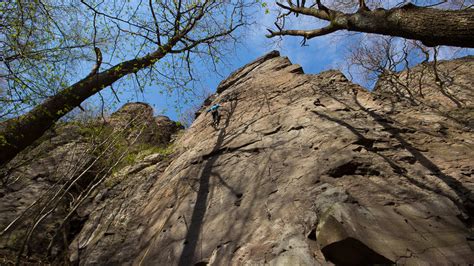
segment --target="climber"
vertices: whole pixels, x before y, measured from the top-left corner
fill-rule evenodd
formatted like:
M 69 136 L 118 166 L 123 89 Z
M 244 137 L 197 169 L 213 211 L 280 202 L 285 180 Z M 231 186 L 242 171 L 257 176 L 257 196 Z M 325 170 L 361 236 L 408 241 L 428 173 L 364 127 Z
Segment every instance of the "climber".
M 211 108 L 207 110 L 207 113 L 211 112 L 213 119 L 213 125 L 217 127 L 219 123 L 220 117 L 218 110 L 221 106 L 218 104 L 214 104 Z

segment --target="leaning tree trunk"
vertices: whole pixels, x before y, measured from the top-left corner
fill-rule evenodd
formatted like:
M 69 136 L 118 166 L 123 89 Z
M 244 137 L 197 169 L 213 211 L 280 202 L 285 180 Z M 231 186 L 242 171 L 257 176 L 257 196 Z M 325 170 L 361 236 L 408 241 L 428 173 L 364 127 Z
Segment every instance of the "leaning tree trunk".
M 0 166 L 4 165 L 24 149 L 40 137 L 59 119 L 74 108 L 79 106 L 82 102 L 91 96 L 110 85 L 125 75 L 132 73 L 149 66 L 164 57 L 171 48 L 174 43 L 169 43 L 158 50 L 143 57 L 127 61 L 119 64 L 103 72 L 90 75 L 82 80 L 64 89 L 27 113 L 18 117 L 0 123 Z
M 330 22 L 328 26 L 322 28 L 309 30 L 289 30 L 283 29 L 281 25 L 277 24 L 278 31 L 268 30 L 270 33 L 266 37 L 282 36 L 286 35 L 297 36 L 301 36 L 308 39 L 332 33 L 341 30 L 370 33 L 401 37 L 420 41 L 427 46 L 434 46 L 443 45 L 465 47 L 470 47 L 474 48 L 474 9 L 452 10 L 445 10 L 423 7 L 419 7 L 412 4 L 408 4 L 398 8 L 369 10 L 363 3 L 357 12 L 349 14 L 327 8 L 319 3 L 318 7 L 307 7 L 294 5 L 292 1 L 288 0 L 289 5 L 277 2 L 278 6 L 289 11 L 290 13 L 301 14 L 313 17 Z
M 402 37 L 421 41 L 424 45 L 429 46 L 446 45 L 464 47 L 474 47 L 474 9 L 456 10 L 444 10 L 429 8 L 419 7 L 412 4 L 408 4 L 402 7 L 386 10 L 382 9 L 378 9 L 370 11 L 363 9 L 356 13 L 349 15 L 340 13 L 336 15 L 334 20 L 335 24 L 343 29 L 351 31 L 363 32 Z

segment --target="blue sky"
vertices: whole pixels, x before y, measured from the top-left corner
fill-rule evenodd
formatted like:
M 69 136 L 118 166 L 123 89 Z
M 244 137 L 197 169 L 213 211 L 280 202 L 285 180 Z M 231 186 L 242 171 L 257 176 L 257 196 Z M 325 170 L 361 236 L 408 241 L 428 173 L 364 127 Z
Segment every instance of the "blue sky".
M 202 65 L 198 65 L 197 77 L 201 80 L 195 84 L 194 91 L 196 95 L 186 97 L 192 101 L 187 104 L 178 93 L 167 95 L 158 93 L 159 88 L 152 86 L 147 87 L 143 93 L 139 93 L 135 90 L 120 87 L 120 91 L 127 91 L 120 96 L 121 102 L 111 107 L 112 111 L 128 101 L 142 101 L 151 104 L 155 109 L 155 114 L 164 114 L 175 120 L 179 120 L 181 115 L 188 109 L 201 103 L 205 93 L 214 92 L 220 81 L 228 76 L 231 72 L 272 50 L 279 50 L 282 56 L 288 56 L 293 63 L 301 65 L 306 73 L 315 74 L 330 69 L 339 69 L 344 70 L 347 66 L 344 59 L 347 53 L 347 48 L 357 40 L 344 32 L 334 33 L 330 35 L 318 37 L 307 41 L 306 46 L 301 46 L 301 38 L 291 37 L 269 39 L 265 37 L 267 28 L 272 28 L 276 14 L 274 1 L 267 1 L 270 13 L 266 14 L 263 9 L 255 10 L 256 23 L 244 31 L 239 33 L 241 37 L 235 51 L 223 59 L 226 63 L 219 66 L 219 74 Z M 288 22 L 288 28 L 314 28 L 322 26 L 326 23 L 310 18 L 301 16 Z M 103 97 L 110 103 L 115 99 L 108 88 Z M 452 55 L 449 49 L 443 49 L 440 54 L 440 58 L 446 58 Z M 363 83 L 360 77 L 354 76 L 354 82 Z M 474 54 L 472 49 L 458 55 Z M 127 86 L 125 82 L 121 86 Z
M 241 37 L 238 44 L 233 53 L 224 58 L 225 64 L 220 65 L 219 74 L 204 67 L 198 71 L 203 75 L 199 75 L 200 81 L 196 86 L 195 90 L 199 96 L 209 92 L 214 92 L 219 82 L 225 78 L 233 71 L 272 50 L 279 50 L 282 56 L 288 56 L 290 60 L 294 63 L 302 65 L 306 73 L 318 73 L 322 71 L 337 67 L 337 65 L 343 57 L 345 39 L 332 36 L 324 36 L 311 40 L 307 46 L 300 46 L 301 38 L 269 39 L 265 37 L 267 27 L 273 25 L 274 13 L 266 14 L 263 9 L 255 10 L 257 19 L 256 24 L 250 28 L 246 29 L 245 34 L 241 32 Z M 155 107 L 157 113 L 166 115 L 175 120 L 180 120 L 180 111 L 182 112 L 193 105 L 200 104 L 202 97 L 198 98 L 198 101 L 190 104 L 179 103 L 178 111 L 175 106 L 177 98 L 176 95 L 164 95 L 156 93 L 157 89 L 152 87 L 147 89 L 143 95 L 139 95 L 138 99 L 131 93 L 127 95 L 131 100 L 145 101 L 151 104 Z M 310 22 L 314 24 L 314 21 L 305 20 L 301 20 L 294 26 L 304 26 Z
M 127 102 L 138 101 L 146 102 L 154 106 L 156 114 L 164 114 L 175 120 L 180 120 L 183 113 L 195 106 L 199 106 L 208 94 L 214 92 L 218 84 L 233 71 L 272 50 L 279 50 L 282 56 L 287 56 L 293 63 L 301 65 L 306 73 L 314 74 L 331 69 L 340 69 L 350 78 L 347 74 L 347 62 L 348 48 L 359 45 L 358 37 L 362 34 L 338 32 L 329 35 L 317 37 L 307 41 L 305 46 L 301 46 L 301 37 L 266 38 L 267 28 L 274 28 L 275 17 L 279 14 L 274 0 L 266 0 L 266 7 L 255 7 L 251 10 L 254 16 L 255 23 L 237 32 L 239 42 L 232 52 L 227 53 L 218 67 L 219 73 L 199 62 L 194 65 L 194 77 L 199 79 L 194 84 L 192 92 L 183 97 L 183 88 L 173 86 L 172 93 L 163 93 L 171 87 L 165 87 L 161 78 L 154 79 L 142 76 L 150 69 L 138 71 L 142 78 L 135 79 L 134 75 L 128 75 L 113 84 L 114 90 L 118 92 L 120 101 L 117 100 L 109 87 L 82 104 L 84 108 L 97 111 L 103 106 L 107 112 L 112 112 Z M 120 34 L 115 38 L 117 31 L 113 25 L 119 25 L 123 28 L 130 30 L 124 22 L 110 24 L 110 20 L 99 16 L 97 22 L 99 26 L 98 45 L 105 57 L 100 70 L 104 70 L 125 60 L 129 60 L 156 49 L 155 44 L 133 34 Z M 48 82 L 46 88 L 52 93 L 85 77 L 91 70 L 95 62 L 95 55 L 90 47 L 80 49 L 80 57 L 71 64 L 51 63 L 59 68 L 52 71 L 44 71 L 50 79 L 56 78 L 63 70 L 67 85 L 57 84 L 52 88 Z M 63 9 L 58 9 L 55 15 L 61 20 L 72 35 L 76 33 L 86 39 L 93 36 L 93 30 L 90 10 L 83 5 L 75 5 L 75 1 L 57 1 L 70 4 L 78 13 L 66 12 L 69 16 L 63 17 Z M 290 16 L 285 28 L 290 29 L 311 29 L 324 27 L 328 23 L 302 15 L 298 17 Z M 127 7 L 141 5 L 133 11 L 124 12 L 139 20 L 150 16 L 148 6 L 141 0 L 127 0 L 119 3 L 126 3 Z M 165 64 L 170 62 L 169 55 L 155 65 L 167 76 L 180 77 L 169 72 L 177 69 Z M 96 2 L 105 13 L 117 11 L 124 16 L 120 7 L 111 7 L 110 2 L 99 0 L 89 2 Z M 407 2 L 402 0 L 370 0 L 371 3 L 378 2 L 386 9 Z M 453 50 L 446 48 L 440 50 L 439 59 L 452 58 Z M 439 0 L 413 0 L 414 4 L 434 4 Z M 352 75 L 354 82 L 365 85 L 362 76 Z M 474 49 L 470 49 L 456 55 L 456 57 L 474 53 Z M 137 83 L 146 84 L 143 93 L 138 88 Z M 81 111 L 76 109 L 72 116 L 81 115 Z M 136 34 L 141 29 L 131 27 Z M 44 77 L 34 72 L 33 77 Z M 451 4 L 457 1 L 451 0 L 446 4 Z M 155 73 L 152 77 L 162 77 Z M 327 0 L 322 3 L 335 2 Z M 60 42 L 61 38 L 53 42 Z M 26 71 L 26 78 L 30 73 Z M 33 69 L 46 69 L 41 67 Z M 229 15 L 224 12 L 219 14 Z M 219 25 L 215 23 L 209 26 Z M 265 12 L 268 7 L 269 12 Z M 83 58 L 83 53 L 87 58 Z

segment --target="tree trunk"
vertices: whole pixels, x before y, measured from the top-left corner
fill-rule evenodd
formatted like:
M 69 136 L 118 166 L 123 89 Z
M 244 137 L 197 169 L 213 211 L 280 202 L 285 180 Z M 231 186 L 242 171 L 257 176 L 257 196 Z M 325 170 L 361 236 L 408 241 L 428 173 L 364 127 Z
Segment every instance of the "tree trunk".
M 371 33 L 401 37 L 409 39 L 420 40 L 424 45 L 429 46 L 446 45 L 464 47 L 474 47 L 474 10 L 470 9 L 460 10 L 444 10 L 429 8 L 419 7 L 412 4 L 408 4 L 402 7 L 386 10 L 385 9 L 367 10 L 361 10 L 353 14 L 344 14 L 340 12 L 336 12 L 335 17 L 331 20 L 337 27 L 351 31 Z
M 111 84 L 127 74 L 134 73 L 153 64 L 157 61 L 164 57 L 171 48 L 173 44 L 168 44 L 158 50 L 143 57 L 127 61 L 119 64 L 103 72 L 89 76 L 78 82 L 64 89 L 27 113 L 18 117 L 0 123 L 0 166 L 4 165 L 24 149 L 40 137 L 59 119 L 74 108 L 79 106 L 83 101 Z
M 474 9 L 452 10 L 444 10 L 425 7 L 419 7 L 412 4 L 408 4 L 399 8 L 370 10 L 363 4 L 356 13 L 344 13 L 340 11 L 329 9 L 323 6 L 315 7 L 296 6 L 289 0 L 289 6 L 277 2 L 278 6 L 295 14 L 302 14 L 330 22 L 326 27 L 308 30 L 286 30 L 277 25 L 278 31 L 267 30 L 271 33 L 265 36 L 269 38 L 288 35 L 293 36 L 303 36 L 304 40 L 332 33 L 336 31 L 343 30 L 353 31 L 400 37 L 411 39 L 418 40 L 427 46 L 433 46 L 444 45 L 474 48 Z

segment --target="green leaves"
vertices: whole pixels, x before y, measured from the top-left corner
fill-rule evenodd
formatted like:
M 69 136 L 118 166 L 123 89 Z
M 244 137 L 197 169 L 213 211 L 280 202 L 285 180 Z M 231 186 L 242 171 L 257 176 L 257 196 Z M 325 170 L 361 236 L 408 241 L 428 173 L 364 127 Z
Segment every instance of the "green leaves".
M 269 7 L 268 9 L 268 4 L 265 2 L 260 0 L 256 0 L 256 3 L 259 3 L 261 7 L 264 11 L 265 14 L 269 14 L 270 12 Z

